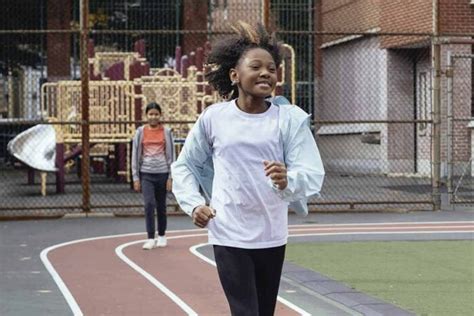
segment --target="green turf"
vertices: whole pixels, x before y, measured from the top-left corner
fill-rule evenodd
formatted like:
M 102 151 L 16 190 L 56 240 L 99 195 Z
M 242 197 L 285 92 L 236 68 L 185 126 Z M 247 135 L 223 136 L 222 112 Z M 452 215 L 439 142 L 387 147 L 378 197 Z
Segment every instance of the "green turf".
M 287 248 L 286 260 L 315 271 L 332 278 L 343 282 L 353 288 L 420 315 L 474 315 L 474 241 L 425 241 L 393 242 L 356 242 L 334 243 L 311 243 L 289 244 Z

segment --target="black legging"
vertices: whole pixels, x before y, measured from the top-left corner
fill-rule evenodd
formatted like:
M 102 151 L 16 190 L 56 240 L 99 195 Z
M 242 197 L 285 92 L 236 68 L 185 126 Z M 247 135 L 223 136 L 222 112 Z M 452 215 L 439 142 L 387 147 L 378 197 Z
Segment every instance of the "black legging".
M 221 246 L 214 245 L 214 253 L 219 276 L 222 285 L 230 307 L 232 315 L 266 316 L 270 316 L 274 314 L 285 253 L 285 245 L 273 248 L 257 249 L 245 249 Z
M 144 202 L 146 225 L 147 234 L 149 239 L 155 239 L 155 224 L 154 220 L 155 208 L 157 211 L 158 236 L 164 236 L 167 228 L 166 203 L 166 184 L 168 177 L 168 173 L 161 173 L 155 174 L 145 173 L 141 173 L 141 186 L 144 198 Z

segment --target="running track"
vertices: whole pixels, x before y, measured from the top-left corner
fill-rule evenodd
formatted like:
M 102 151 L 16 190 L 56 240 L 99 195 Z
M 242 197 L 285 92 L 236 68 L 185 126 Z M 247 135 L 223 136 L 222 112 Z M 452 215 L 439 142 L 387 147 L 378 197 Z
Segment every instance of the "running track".
M 201 229 L 168 231 L 168 247 L 144 251 L 141 248 L 144 237 L 143 233 L 99 237 L 72 241 L 52 246 L 41 251 L 41 259 L 57 284 L 69 305 L 74 315 L 146 315 L 150 314 L 169 315 L 228 315 L 229 311 L 226 300 L 218 280 L 214 262 L 198 252 L 199 248 L 206 245 L 207 231 Z M 340 235 L 360 235 L 425 234 L 427 237 L 440 234 L 474 233 L 474 221 L 458 221 L 454 222 L 379 223 L 319 225 L 295 225 L 289 227 L 290 237 L 302 237 Z M 280 297 L 275 315 L 305 315 L 305 311 Z

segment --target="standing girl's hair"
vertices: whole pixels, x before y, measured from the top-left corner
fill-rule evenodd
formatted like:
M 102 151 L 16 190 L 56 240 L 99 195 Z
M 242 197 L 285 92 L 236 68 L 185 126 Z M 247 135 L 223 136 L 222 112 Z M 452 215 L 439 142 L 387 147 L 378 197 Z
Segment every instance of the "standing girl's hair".
M 147 104 L 145 111 L 145 113 L 147 113 L 151 110 L 154 109 L 158 110 L 159 113 L 162 114 L 162 110 L 159 104 L 155 102 L 150 102 L 152 103 Z
M 226 98 L 233 99 L 238 97 L 238 90 L 237 85 L 233 84 L 229 77 L 229 71 L 236 66 L 239 60 L 247 50 L 254 48 L 261 48 L 269 52 L 275 62 L 277 68 L 281 62 L 281 43 L 278 42 L 273 34 L 269 35 L 263 26 L 259 24 L 256 29 L 253 28 L 245 22 L 239 21 L 237 25 L 233 29 L 239 34 L 217 43 L 210 53 L 207 58 L 208 63 L 213 69 L 205 74 L 205 78 L 218 92 L 222 96 Z

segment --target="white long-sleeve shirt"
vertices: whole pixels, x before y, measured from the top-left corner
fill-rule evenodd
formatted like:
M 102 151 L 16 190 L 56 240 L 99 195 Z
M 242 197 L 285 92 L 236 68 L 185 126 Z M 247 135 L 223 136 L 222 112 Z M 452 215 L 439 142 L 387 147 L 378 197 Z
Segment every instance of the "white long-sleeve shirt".
M 283 145 L 280 140 L 278 122 L 279 110 L 278 106 L 270 106 L 264 113 L 252 114 L 241 111 L 233 101 L 229 104 L 221 104 L 211 107 L 202 117 L 205 135 L 212 147 L 212 158 L 214 166 L 214 175 L 212 191 L 211 207 L 216 211 L 216 217 L 208 223 L 209 235 L 209 243 L 219 245 L 244 248 L 263 248 L 276 247 L 287 243 L 287 218 L 288 202 L 282 200 L 272 188 L 268 186 L 263 164 L 263 160 L 283 161 Z
M 204 111 L 193 128 L 177 161 L 172 165 L 173 183 L 173 192 L 184 211 L 190 215 L 195 207 L 206 204 L 206 199 L 216 210 L 216 216 L 208 225 L 210 243 L 245 248 L 267 248 L 285 244 L 287 236 L 287 216 L 288 202 L 292 202 L 291 207 L 302 214 L 307 213 L 306 198 L 319 193 L 323 181 L 324 171 L 316 144 L 309 128 L 308 115 L 296 106 L 288 105 L 272 105 L 267 112 L 259 114 L 249 114 L 241 111 L 236 107 L 235 100 L 213 105 Z M 273 187 L 270 180 L 266 178 L 263 169 L 263 160 L 276 160 L 285 162 L 288 172 L 288 186 L 283 191 Z

